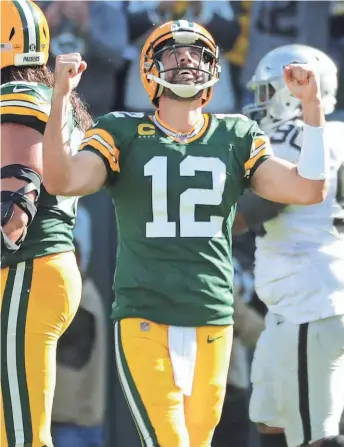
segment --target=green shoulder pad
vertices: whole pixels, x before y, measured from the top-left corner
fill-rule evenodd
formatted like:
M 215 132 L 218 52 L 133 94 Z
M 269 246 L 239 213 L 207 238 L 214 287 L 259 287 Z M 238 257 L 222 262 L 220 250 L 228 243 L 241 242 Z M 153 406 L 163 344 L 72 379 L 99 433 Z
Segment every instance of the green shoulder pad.
M 257 122 L 249 119 L 243 115 L 228 115 L 222 117 L 226 122 L 227 128 L 230 132 L 232 137 L 228 140 L 233 143 L 234 150 L 236 151 L 236 156 L 242 166 L 244 177 L 249 180 L 259 165 L 273 154 L 269 138 L 258 126 Z
M 29 127 L 33 128 L 43 134 L 50 112 L 50 104 L 52 93 L 52 89 L 42 84 L 27 82 L 11 82 L 1 85 L 1 95 L 0 110 L 2 123 L 11 122 L 25 125 Z
M 120 155 L 124 153 L 131 140 L 135 137 L 138 131 L 138 127 L 144 117 L 144 113 L 112 112 L 99 118 L 94 124 L 86 133 L 82 142 L 79 150 L 88 150 L 96 154 L 102 158 L 111 177 L 120 172 Z

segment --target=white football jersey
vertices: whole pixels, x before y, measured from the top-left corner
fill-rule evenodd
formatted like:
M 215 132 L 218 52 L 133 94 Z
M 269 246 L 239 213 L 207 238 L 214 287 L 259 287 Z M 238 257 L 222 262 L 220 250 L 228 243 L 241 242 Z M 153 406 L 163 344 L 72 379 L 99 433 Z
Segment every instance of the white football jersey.
M 339 235 L 333 224 L 333 219 L 344 214 L 336 200 L 337 180 L 337 172 L 344 159 L 344 122 L 328 122 L 325 126 L 325 142 L 330 148 L 330 164 L 329 187 L 327 197 L 322 203 L 307 206 L 299 205 L 289 205 L 277 216 L 264 224 L 265 235 L 256 238 L 256 256 L 255 275 L 256 289 L 259 297 L 273 313 L 282 315 L 296 323 L 308 322 L 338 314 L 344 314 L 344 237 Z M 270 136 L 275 156 L 297 163 L 301 151 L 303 122 L 298 119 L 281 124 Z

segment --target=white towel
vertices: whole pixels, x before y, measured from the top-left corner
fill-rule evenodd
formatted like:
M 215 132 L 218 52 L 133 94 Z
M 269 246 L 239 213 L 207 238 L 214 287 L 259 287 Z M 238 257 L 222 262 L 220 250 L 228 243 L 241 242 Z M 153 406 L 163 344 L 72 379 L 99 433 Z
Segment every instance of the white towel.
M 185 396 L 191 396 L 196 363 L 197 349 L 197 332 L 196 328 L 170 326 L 168 330 L 169 353 L 170 355 L 172 365 L 175 384 L 178 388 L 180 388 Z

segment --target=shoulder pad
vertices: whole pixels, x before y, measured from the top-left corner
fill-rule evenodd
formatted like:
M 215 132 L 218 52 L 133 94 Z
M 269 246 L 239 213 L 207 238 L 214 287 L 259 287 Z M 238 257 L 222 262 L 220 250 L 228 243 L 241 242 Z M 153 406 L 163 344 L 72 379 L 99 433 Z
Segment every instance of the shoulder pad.
M 142 119 L 145 115 L 145 113 L 141 112 L 129 112 L 121 111 L 117 111 L 115 112 L 111 112 L 107 115 L 113 116 L 115 118 L 131 118 Z
M 43 133 L 51 108 L 50 102 L 52 94 L 52 89 L 40 84 L 24 82 L 12 82 L 1 85 L 1 95 L 0 110 L 2 122 L 12 122 L 25 125 Z
M 122 144 L 132 140 L 137 133 L 138 127 L 142 121 L 146 119 L 150 122 L 148 115 L 144 113 L 122 112 L 111 112 L 101 117 L 94 123 L 93 128 L 100 128 L 104 129 L 111 134 L 118 144 Z
M 53 91 L 52 88 L 45 85 L 34 82 L 14 81 L 1 85 L 1 95 L 14 94 L 23 93 L 35 96 L 36 98 L 46 102 L 50 103 Z
M 238 120 L 236 119 L 241 119 L 245 121 L 251 121 L 248 117 L 242 114 L 213 114 L 219 119 L 227 119 L 225 118 L 233 119 Z
M 250 129 L 256 122 L 253 121 L 246 116 L 241 114 L 214 114 L 215 118 L 220 121 L 225 122 L 227 126 L 227 128 L 229 124 L 229 128 L 235 127 L 237 129 Z

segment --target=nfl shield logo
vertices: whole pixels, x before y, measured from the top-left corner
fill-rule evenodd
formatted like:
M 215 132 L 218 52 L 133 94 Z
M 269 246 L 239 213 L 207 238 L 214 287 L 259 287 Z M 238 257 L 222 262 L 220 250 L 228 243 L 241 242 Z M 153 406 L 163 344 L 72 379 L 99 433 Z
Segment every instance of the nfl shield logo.
M 148 322 L 141 322 L 140 325 L 140 330 L 143 331 L 149 331 L 150 327 L 150 323 Z

